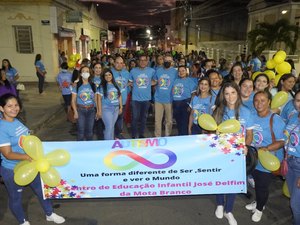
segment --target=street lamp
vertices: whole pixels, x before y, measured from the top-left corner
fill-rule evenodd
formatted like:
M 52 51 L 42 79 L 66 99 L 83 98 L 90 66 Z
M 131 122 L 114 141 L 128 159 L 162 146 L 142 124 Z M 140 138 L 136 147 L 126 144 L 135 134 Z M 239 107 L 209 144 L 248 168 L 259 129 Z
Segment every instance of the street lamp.
M 150 29 L 148 28 L 146 31 L 146 33 L 150 35 L 151 33 Z

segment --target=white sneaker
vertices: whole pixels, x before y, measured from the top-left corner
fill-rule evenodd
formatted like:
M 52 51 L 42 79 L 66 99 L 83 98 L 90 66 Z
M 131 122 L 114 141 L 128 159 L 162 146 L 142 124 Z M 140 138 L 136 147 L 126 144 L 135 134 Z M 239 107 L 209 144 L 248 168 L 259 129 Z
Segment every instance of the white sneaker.
M 19 225 L 29 225 L 31 224 L 27 221 L 25 221 L 21 224 Z
M 254 201 L 251 203 L 246 205 L 245 208 L 248 210 L 250 210 L 254 213 L 256 209 L 257 204 L 256 201 Z M 263 208 L 264 211 L 265 207 L 265 205 Z
M 215 211 L 215 215 L 218 219 L 222 219 L 223 218 L 224 210 L 224 206 L 222 205 L 218 205 Z
M 46 216 L 46 220 L 49 221 L 51 221 L 57 224 L 60 224 L 65 222 L 65 219 L 64 218 L 60 216 L 55 213 L 53 213 L 49 216 Z
M 229 223 L 229 225 L 237 225 L 237 221 L 236 220 L 231 212 L 227 213 L 224 213 L 224 217 L 227 218 L 227 219 Z
M 251 203 L 246 205 L 245 207 L 247 210 L 251 210 L 251 211 L 255 210 L 257 205 L 256 201 L 255 201 L 251 202 Z
M 259 222 L 261 219 L 263 212 L 256 209 L 253 215 L 252 216 L 252 221 L 255 222 Z

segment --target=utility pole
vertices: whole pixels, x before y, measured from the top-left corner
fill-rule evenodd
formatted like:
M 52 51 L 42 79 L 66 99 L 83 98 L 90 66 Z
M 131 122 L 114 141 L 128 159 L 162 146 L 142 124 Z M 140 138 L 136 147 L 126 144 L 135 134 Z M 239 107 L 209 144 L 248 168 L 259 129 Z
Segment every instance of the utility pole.
M 192 8 L 190 4 L 189 0 L 185 0 L 184 7 L 185 12 L 184 17 L 184 24 L 186 28 L 185 37 L 185 55 L 189 54 L 188 53 L 189 36 L 189 27 L 191 20 Z

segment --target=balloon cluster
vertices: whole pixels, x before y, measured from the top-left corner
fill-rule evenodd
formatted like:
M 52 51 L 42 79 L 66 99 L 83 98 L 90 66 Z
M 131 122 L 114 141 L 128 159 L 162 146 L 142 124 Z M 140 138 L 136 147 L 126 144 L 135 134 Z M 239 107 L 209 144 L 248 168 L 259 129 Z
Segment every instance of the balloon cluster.
M 27 185 L 33 181 L 39 172 L 42 179 L 44 183 L 51 187 L 55 187 L 59 184 L 61 179 L 60 175 L 56 169 L 51 166 L 62 166 L 66 164 L 70 161 L 70 154 L 66 150 L 60 149 L 55 150 L 45 155 L 44 156 L 43 148 L 41 140 L 38 137 L 31 135 L 28 136 L 22 136 L 20 143 L 26 154 L 32 158 L 31 162 L 26 160 L 22 161 L 15 166 L 14 173 L 14 179 L 17 184 L 21 186 Z
M 70 68 L 74 68 L 76 65 L 77 61 L 81 59 L 81 55 L 78 53 L 76 54 L 74 54 L 70 55 L 68 63 L 68 67 Z
M 286 57 L 287 56 L 285 51 L 281 50 L 277 52 L 272 59 L 268 60 L 266 64 L 267 68 L 271 70 L 271 69 L 275 69 L 275 70 L 277 74 L 275 77 L 275 86 L 277 86 L 280 79 L 283 74 L 290 73 L 292 68 L 291 69 L 291 65 L 287 62 L 285 61 Z
M 198 118 L 198 123 L 200 127 L 206 130 L 211 131 L 217 131 L 217 133 L 235 133 L 239 131 L 241 126 L 239 121 L 235 119 L 230 119 L 223 122 L 218 126 L 213 117 L 209 114 L 201 114 Z

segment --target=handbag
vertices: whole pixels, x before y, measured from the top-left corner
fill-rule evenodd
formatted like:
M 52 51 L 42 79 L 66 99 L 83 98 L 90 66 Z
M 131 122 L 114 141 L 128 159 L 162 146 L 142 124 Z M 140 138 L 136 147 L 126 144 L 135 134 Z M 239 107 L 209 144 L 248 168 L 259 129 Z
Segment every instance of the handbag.
M 285 150 L 284 151 L 284 158 L 280 164 L 280 166 L 278 170 L 274 171 L 272 171 L 272 174 L 276 176 L 285 176 L 287 173 L 288 169 L 287 158 L 287 154 Z M 275 114 L 274 112 L 271 116 L 270 120 L 270 124 L 269 124 L 271 132 L 272 139 L 272 143 L 276 141 L 275 136 L 273 130 L 273 118 Z

